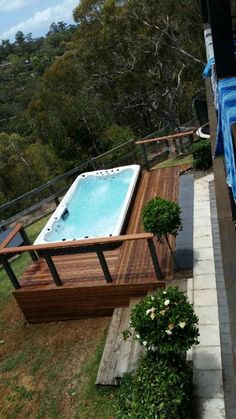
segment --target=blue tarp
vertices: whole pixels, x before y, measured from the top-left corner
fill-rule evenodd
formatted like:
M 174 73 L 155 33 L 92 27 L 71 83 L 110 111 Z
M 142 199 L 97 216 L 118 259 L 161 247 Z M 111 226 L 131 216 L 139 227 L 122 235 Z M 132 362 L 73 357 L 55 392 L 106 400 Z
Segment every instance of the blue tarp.
M 211 76 L 211 72 L 213 64 L 215 64 L 215 60 L 213 56 L 212 58 L 209 59 L 204 69 L 202 74 L 203 78 L 206 78 Z
M 227 179 L 227 183 L 231 188 L 235 200 L 236 198 L 236 172 L 234 150 L 231 126 L 234 123 L 236 123 L 236 76 L 231 78 L 227 78 L 218 82 L 218 122 L 215 155 L 219 155 L 224 154 Z

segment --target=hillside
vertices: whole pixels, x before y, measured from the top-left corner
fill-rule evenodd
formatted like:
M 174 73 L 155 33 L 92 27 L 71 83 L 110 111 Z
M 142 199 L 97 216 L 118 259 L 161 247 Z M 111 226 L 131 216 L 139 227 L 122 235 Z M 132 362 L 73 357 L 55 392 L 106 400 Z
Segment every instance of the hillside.
M 122 2 L 106 0 L 94 1 L 82 0 L 74 12 L 75 25 L 67 25 L 63 22 L 53 23 L 45 37 L 33 39 L 31 34 L 24 35 L 21 31 L 16 34 L 14 44 L 5 39 L 0 46 L 0 203 L 7 201 L 46 181 L 50 178 L 76 165 L 83 160 L 96 155 L 134 136 L 140 137 L 165 126 L 170 130 L 192 118 L 191 99 L 192 95 L 203 86 L 199 76 L 204 56 L 200 17 L 197 2 L 187 1 L 161 0 L 157 2 L 130 0 Z

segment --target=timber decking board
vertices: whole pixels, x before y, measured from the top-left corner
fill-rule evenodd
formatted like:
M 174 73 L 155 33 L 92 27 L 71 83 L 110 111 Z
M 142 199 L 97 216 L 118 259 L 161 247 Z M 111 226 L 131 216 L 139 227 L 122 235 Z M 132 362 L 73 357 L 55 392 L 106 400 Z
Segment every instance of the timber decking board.
M 54 263 L 63 283 L 72 282 L 78 282 L 78 286 L 85 281 L 101 281 L 106 284 L 102 270 L 97 257 L 96 253 L 89 253 L 87 254 L 78 254 L 59 256 L 53 257 Z M 31 285 L 40 285 L 42 282 L 50 284 L 54 284 L 51 274 L 44 259 L 40 259 L 39 261 L 30 265 L 24 274 L 20 282 L 23 287 Z M 104 252 L 109 269 L 112 276 L 114 275 L 114 271 L 119 251 L 118 248 L 116 251 Z
M 118 249 L 104 252 L 113 282 L 106 283 L 96 253 L 87 253 L 53 256 L 53 260 L 63 285 L 58 287 L 54 283 L 47 265 L 44 259 L 40 259 L 29 266 L 20 280 L 21 288 L 13 293 L 27 320 L 32 323 L 60 320 L 75 319 L 81 317 L 88 317 L 98 315 L 111 315 L 114 308 L 128 306 L 131 297 L 145 296 L 149 291 L 164 286 L 166 280 L 173 278 L 173 262 L 166 244 L 160 244 L 154 239 L 160 266 L 164 276 L 164 281 L 157 280 L 146 239 L 131 241 L 125 241 Z M 179 168 L 165 168 L 143 173 L 140 182 L 134 202 L 127 230 L 127 234 L 143 233 L 141 218 L 142 208 L 149 199 L 158 195 L 168 199 L 177 201 L 179 180 Z M 170 238 L 173 247 L 176 240 Z
M 127 230 L 127 234 L 136 233 L 141 233 L 144 231 L 141 218 L 142 209 L 145 203 L 150 199 L 154 197 L 159 196 L 175 201 L 178 199 L 179 179 L 179 167 L 169 169 L 168 168 L 147 172 L 143 175 L 134 205 L 131 218 Z M 147 243 L 147 241 L 132 241 L 123 244 L 117 263 L 118 278 L 116 282 L 123 283 L 129 282 L 133 276 L 138 280 L 145 275 L 147 281 L 156 280 L 154 269 Z M 171 279 L 173 275 L 173 262 L 168 247 L 166 243 L 161 244 L 154 240 L 161 269 L 164 275 L 165 280 Z M 170 237 L 171 244 L 174 248 L 175 243 L 175 239 Z M 146 279 L 142 278 L 143 282 Z

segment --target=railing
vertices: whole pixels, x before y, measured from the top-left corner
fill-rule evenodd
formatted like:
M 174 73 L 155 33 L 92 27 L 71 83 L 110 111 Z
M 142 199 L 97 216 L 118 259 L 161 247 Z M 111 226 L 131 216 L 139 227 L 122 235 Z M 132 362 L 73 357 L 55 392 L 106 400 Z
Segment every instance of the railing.
M 106 281 L 108 283 L 112 282 L 112 279 L 103 251 L 107 249 L 107 245 L 118 244 L 129 241 L 140 240 L 147 240 L 150 253 L 157 279 L 162 279 L 162 273 L 159 264 L 158 258 L 153 240 L 154 239 L 154 235 L 150 233 L 143 233 L 91 239 L 45 244 L 31 245 L 27 236 L 23 228 L 22 224 L 17 224 L 15 227 L 1 244 L 0 249 L 0 262 L 5 270 L 14 288 L 19 289 L 21 288 L 20 284 L 14 272 L 7 259 L 7 255 L 11 254 L 29 252 L 33 262 L 37 262 L 38 258 L 37 253 L 45 259 L 54 281 L 57 287 L 63 285 L 60 277 L 53 260 L 52 261 L 52 256 L 73 254 L 77 254 L 83 252 L 96 252 Z M 23 237 L 24 245 L 17 247 L 7 247 L 16 234 L 20 233 Z
M 21 253 L 21 250 L 23 246 L 17 247 L 7 247 L 15 236 L 16 236 L 19 232 L 21 236 L 24 244 L 28 247 L 32 247 L 29 239 L 22 225 L 23 224 L 18 223 L 12 230 L 5 239 L 1 242 L 0 247 L 0 263 L 3 267 L 12 283 L 12 284 L 15 289 L 19 289 L 20 285 L 18 280 L 7 259 L 6 255 L 7 253 L 10 254 Z M 38 257 L 34 250 L 35 249 L 28 249 L 29 253 L 33 262 L 36 262 L 38 259 Z M 8 252 L 9 248 L 10 249 L 9 253 Z
M 14 222 L 22 217 L 27 215 L 54 201 L 56 206 L 59 204 L 59 199 L 66 191 L 76 176 L 86 171 L 111 168 L 118 165 L 136 163 L 142 164 L 142 156 L 138 149 L 133 146 L 134 141 L 133 139 L 119 145 L 108 151 L 81 164 L 69 171 L 56 177 L 52 180 L 0 206 L 0 218 L 7 218 L 0 221 L 0 229 Z M 23 209 L 12 215 L 14 208 L 23 205 Z M 52 212 L 51 208 L 48 212 Z
M 71 170 L 24 194 L 0 206 L 0 229 L 3 229 L 17 220 L 25 218 L 30 214 L 34 213 L 40 209 L 40 214 L 29 221 L 25 220 L 24 225 L 27 225 L 52 212 L 55 207 L 49 206 L 53 201 L 56 207 L 59 203 L 59 198 L 66 192 L 74 178 L 85 171 L 98 170 L 110 168 L 120 165 L 137 163 L 149 170 L 152 165 L 167 159 L 173 147 L 170 140 L 161 141 L 162 137 L 158 136 L 169 133 L 166 127 L 153 134 L 158 137 L 149 139 L 148 136 L 136 143 L 133 139 L 121 144 L 106 152 L 79 165 Z M 183 142 L 175 143 L 175 149 L 181 152 L 186 149 L 186 144 L 192 144 L 186 136 L 189 130 L 187 127 L 193 125 L 193 121 L 189 121 L 186 125 L 178 128 L 177 130 L 181 130 L 180 136 L 183 136 Z M 170 136 L 174 140 L 176 134 Z M 140 144 L 142 148 L 133 145 Z M 41 209 L 46 206 L 46 210 L 42 211 Z M 17 207 L 17 211 L 13 210 Z
M 176 133 L 166 136 L 159 137 L 148 139 L 143 139 L 135 142 L 136 145 L 141 145 L 144 160 L 146 169 L 150 171 L 150 168 L 147 150 L 147 145 L 151 144 L 164 143 L 165 143 L 166 147 L 174 153 L 176 153 L 178 149 L 181 153 L 185 153 L 184 152 L 185 143 L 192 145 L 194 138 L 195 130 L 190 130 L 192 131 L 186 131 L 178 133 Z

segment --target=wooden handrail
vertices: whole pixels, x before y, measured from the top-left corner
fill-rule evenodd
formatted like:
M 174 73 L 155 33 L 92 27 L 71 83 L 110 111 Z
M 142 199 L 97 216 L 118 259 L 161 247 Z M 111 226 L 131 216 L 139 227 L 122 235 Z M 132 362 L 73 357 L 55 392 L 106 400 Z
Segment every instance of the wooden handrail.
M 0 250 L 1 250 L 7 247 L 8 245 L 15 236 L 22 228 L 23 227 L 21 223 L 18 223 L 10 232 L 7 236 L 0 244 Z M 18 247 L 17 248 L 18 250 Z
M 109 237 L 90 239 L 76 240 L 65 242 L 59 242 L 43 244 L 30 245 L 17 247 L 5 248 L 0 248 L 0 255 L 3 254 L 16 253 L 21 253 L 29 251 L 42 251 L 56 249 L 70 248 L 82 246 L 89 246 L 103 244 L 109 244 L 114 243 L 134 240 L 149 239 L 153 239 L 154 235 L 151 233 L 140 233 L 136 234 L 133 234 Z
M 182 132 L 179 133 L 166 136 L 154 138 L 152 139 L 146 139 L 140 140 L 135 142 L 135 144 L 146 144 L 155 142 L 165 140 L 169 140 L 173 139 L 174 140 L 183 137 L 187 136 L 194 135 L 195 131 L 193 129 L 192 131 L 188 131 Z

